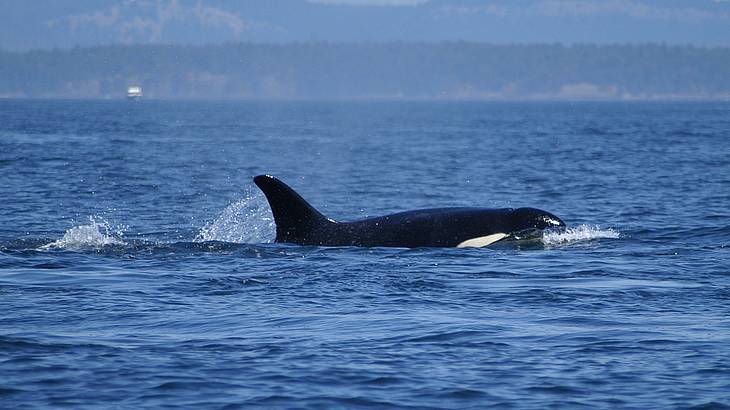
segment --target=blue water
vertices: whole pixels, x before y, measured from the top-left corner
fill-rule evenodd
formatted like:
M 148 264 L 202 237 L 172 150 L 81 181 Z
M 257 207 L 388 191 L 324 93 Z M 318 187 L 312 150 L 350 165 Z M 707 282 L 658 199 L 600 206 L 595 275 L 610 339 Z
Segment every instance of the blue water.
M 136 409 L 141 408 L 527 408 L 730 408 L 730 103 L 311 103 L 28 101 L 0 100 L 0 408 Z M 345 220 L 417 208 L 449 206 L 538 207 L 560 216 L 571 228 L 528 243 L 502 243 L 486 249 L 323 248 L 271 243 L 275 228 L 265 199 L 250 180 L 262 172 L 280 177 L 329 217 Z

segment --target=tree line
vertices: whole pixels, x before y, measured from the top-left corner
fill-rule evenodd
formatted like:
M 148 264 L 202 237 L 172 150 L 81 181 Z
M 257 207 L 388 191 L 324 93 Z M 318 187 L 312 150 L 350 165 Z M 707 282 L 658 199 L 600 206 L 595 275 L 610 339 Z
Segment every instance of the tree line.
M 464 42 L 430 43 L 396 43 L 308 43 L 268 44 L 243 43 L 201 46 L 167 45 L 119 45 L 20 52 L 0 51 L 0 97 L 43 98 L 123 98 L 127 85 L 140 84 L 147 98 L 268 99 L 542 99 L 560 98 L 617 99 L 689 98 L 728 98 L 730 94 L 730 48 L 708 48 L 654 44 L 598 45 L 525 44 L 503 45 Z

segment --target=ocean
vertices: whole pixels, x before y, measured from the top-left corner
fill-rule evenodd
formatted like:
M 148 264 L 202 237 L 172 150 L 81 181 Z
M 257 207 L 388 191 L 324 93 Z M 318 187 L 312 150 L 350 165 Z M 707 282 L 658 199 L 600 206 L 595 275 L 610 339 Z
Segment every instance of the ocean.
M 0 409 L 68 408 L 86 409 L 190 408 L 203 409 L 284 408 L 543 409 L 547 408 L 730 409 L 730 104 L 726 102 L 239 102 L 0 100 Z M 329 218 L 349 220 L 420 208 L 459 206 L 541 208 L 561 217 L 570 228 L 527 242 L 503 241 L 483 249 L 315 247 L 273 243 L 275 228 L 268 204 L 251 177 L 268 173 L 282 179 Z

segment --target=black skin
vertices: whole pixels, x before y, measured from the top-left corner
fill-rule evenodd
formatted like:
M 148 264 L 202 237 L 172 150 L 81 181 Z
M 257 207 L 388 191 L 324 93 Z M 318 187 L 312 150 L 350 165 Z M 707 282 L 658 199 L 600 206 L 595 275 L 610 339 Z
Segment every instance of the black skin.
M 507 208 L 497 209 L 464 207 L 415 210 L 348 222 L 336 222 L 323 216 L 287 185 L 272 176 L 261 175 L 254 178 L 254 182 L 264 193 L 271 207 L 277 227 L 276 242 L 323 246 L 405 247 L 454 247 L 467 240 L 502 232 L 511 235 L 550 228 L 565 228 L 565 223 L 553 214 L 534 208 Z

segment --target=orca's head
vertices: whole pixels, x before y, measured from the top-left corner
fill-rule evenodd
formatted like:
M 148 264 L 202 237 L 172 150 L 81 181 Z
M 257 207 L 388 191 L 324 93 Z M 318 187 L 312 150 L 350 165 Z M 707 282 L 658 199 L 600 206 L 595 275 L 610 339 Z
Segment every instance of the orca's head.
M 519 208 L 514 210 L 512 214 L 513 230 L 517 232 L 541 231 L 547 229 L 561 229 L 566 227 L 566 224 L 558 217 L 548 212 L 534 208 Z

